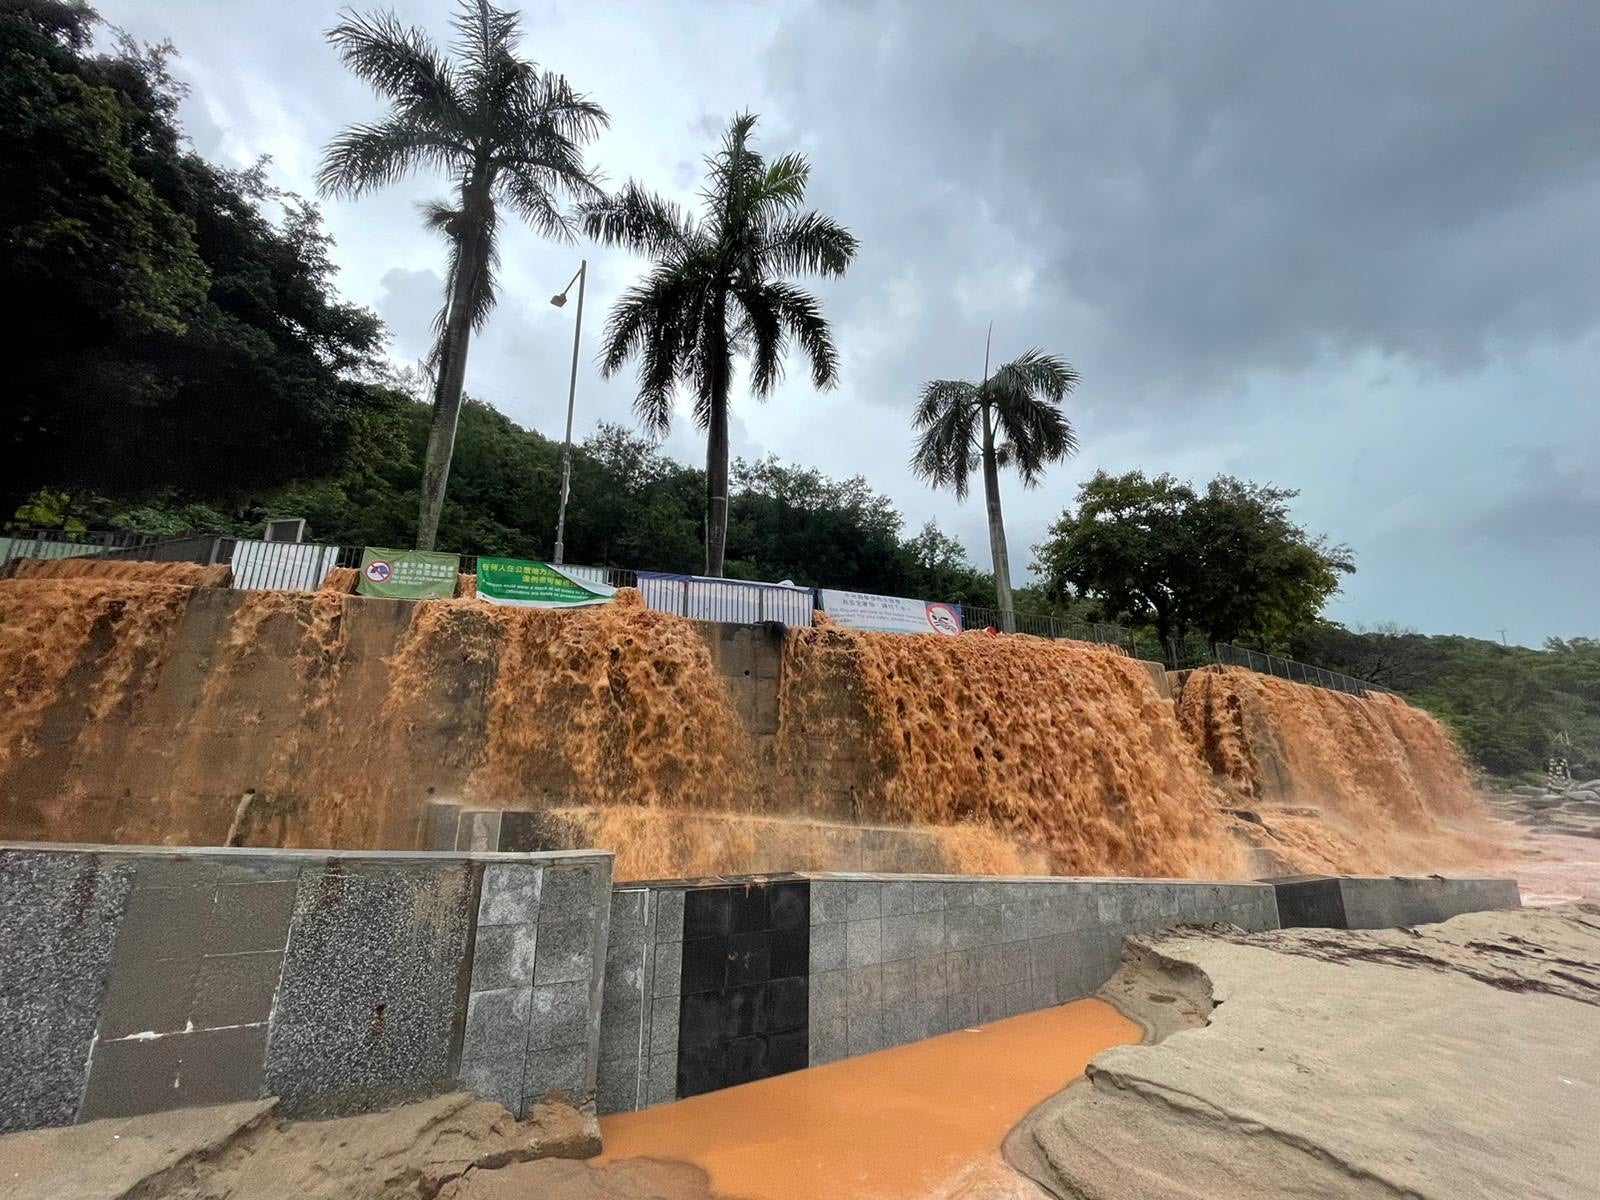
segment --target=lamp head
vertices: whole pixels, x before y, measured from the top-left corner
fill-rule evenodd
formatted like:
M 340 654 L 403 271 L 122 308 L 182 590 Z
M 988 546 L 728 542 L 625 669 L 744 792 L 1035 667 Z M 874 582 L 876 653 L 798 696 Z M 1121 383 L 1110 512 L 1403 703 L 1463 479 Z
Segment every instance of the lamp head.
M 567 300 L 567 294 L 563 292 L 552 297 L 550 303 L 554 306 L 559 308 L 564 306 Z

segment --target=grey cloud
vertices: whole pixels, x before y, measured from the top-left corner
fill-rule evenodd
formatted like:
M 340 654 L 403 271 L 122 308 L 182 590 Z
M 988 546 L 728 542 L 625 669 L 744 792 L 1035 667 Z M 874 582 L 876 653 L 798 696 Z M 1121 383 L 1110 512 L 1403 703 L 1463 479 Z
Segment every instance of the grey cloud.
M 849 155 L 849 172 L 898 209 L 913 166 L 924 198 L 874 231 L 904 253 L 919 242 L 962 239 L 979 200 L 1041 261 L 1040 292 L 1085 299 L 1105 317 L 1122 372 L 1153 381 L 1219 382 L 1255 367 L 1305 365 L 1328 348 L 1370 346 L 1417 355 L 1447 370 L 1480 362 L 1490 342 L 1573 337 L 1592 326 L 1600 307 L 1600 225 L 1581 216 L 1600 198 L 1600 11 L 1589 5 L 1554 5 L 1187 3 L 1150 2 L 1064 6 L 947 4 L 932 21 L 925 4 L 885 3 L 866 10 L 881 37 L 846 40 L 839 54 L 816 55 L 812 20 L 794 22 L 774 51 L 774 77 L 793 93 L 793 109 L 817 114 L 831 156 Z M 867 19 L 847 4 L 846 28 L 860 29 Z M 943 209 L 930 225 L 929 200 Z

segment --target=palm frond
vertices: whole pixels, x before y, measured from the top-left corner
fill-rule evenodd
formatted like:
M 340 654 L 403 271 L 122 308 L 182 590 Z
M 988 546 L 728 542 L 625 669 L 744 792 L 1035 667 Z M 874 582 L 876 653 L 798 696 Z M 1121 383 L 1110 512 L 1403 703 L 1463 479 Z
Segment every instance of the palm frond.
M 998 466 L 1015 466 L 1025 486 L 1034 487 L 1041 482 L 1045 466 L 1075 453 L 1077 446 L 1075 431 L 1059 406 L 1079 380 L 1076 371 L 1059 357 L 1032 350 L 995 370 L 982 392 L 994 410 L 996 426 L 1002 440 L 997 457 Z
M 468 71 L 482 78 L 492 76 L 505 61 L 511 58 L 519 36 L 519 15 L 516 11 L 501 10 L 484 0 L 461 0 L 451 23 L 457 35 L 451 47 L 467 66 Z
M 751 363 L 750 380 L 751 391 L 759 398 L 765 398 L 783 378 L 788 344 L 788 332 L 775 291 L 771 288 L 750 288 L 737 293 L 742 315 L 734 330 L 733 343 L 736 349 L 748 354 Z
M 832 218 L 816 212 L 807 212 L 781 221 L 767 232 L 761 258 L 768 269 L 777 274 L 808 273 L 832 277 L 841 276 L 853 260 L 859 244 L 854 235 Z
M 645 189 L 634 181 L 630 181 L 612 197 L 583 204 L 580 209 L 582 226 L 586 235 L 607 245 L 618 246 L 657 258 L 678 255 L 686 250 L 693 235 L 693 227 L 689 219 L 678 206 Z
M 478 202 L 469 210 L 440 201 L 425 202 L 419 206 L 425 226 L 445 237 L 449 251 L 444 305 L 434 319 L 434 331 L 441 336 L 448 322 L 457 273 L 465 268 L 472 271 L 467 299 L 470 323 L 475 331 L 481 331 L 497 300 L 500 257 L 498 242 L 498 219 L 492 200 Z M 462 253 L 469 234 L 476 231 L 479 250 L 472 263 L 466 263 Z M 468 227 L 474 221 L 478 224 L 475 231 Z M 437 360 L 438 345 L 433 356 Z
M 913 472 L 934 486 L 952 488 L 959 500 L 964 500 L 968 492 L 970 476 L 977 466 L 975 449 L 981 412 L 978 388 L 971 383 L 957 380 L 936 380 L 925 384 L 913 420 L 913 427 L 921 431 L 910 462 Z
M 557 204 L 551 190 L 564 184 L 563 177 L 547 169 L 520 166 L 502 171 L 498 180 L 499 190 L 513 210 L 542 235 L 569 243 L 575 240 L 577 222 Z
M 466 151 L 464 147 L 441 135 L 435 128 L 400 118 L 392 118 L 377 123 L 352 125 L 335 136 L 327 146 L 316 177 L 319 190 L 330 197 L 353 198 L 394 182 L 422 165 L 450 172 Z
M 762 207 L 771 207 L 784 211 L 793 211 L 802 204 L 810 174 L 810 167 L 804 157 L 797 153 L 789 153 L 780 157 L 767 166 L 764 175 L 757 180 L 756 199 Z
M 990 377 L 989 387 L 996 392 L 1017 392 L 1041 396 L 1055 403 L 1060 403 L 1079 381 L 1078 372 L 1058 356 L 1046 354 L 1037 349 L 1031 349 L 1016 359 L 997 368 Z
M 819 389 L 829 389 L 836 385 L 838 377 L 838 353 L 828 324 L 815 297 L 795 285 L 783 282 L 768 283 L 761 289 L 770 299 L 770 303 L 784 327 L 794 338 L 810 361 L 813 386 Z
M 365 16 L 347 10 L 325 36 L 336 49 L 344 66 L 394 103 L 398 112 L 447 125 L 460 113 L 460 97 L 452 67 L 422 29 L 404 25 L 391 11 Z

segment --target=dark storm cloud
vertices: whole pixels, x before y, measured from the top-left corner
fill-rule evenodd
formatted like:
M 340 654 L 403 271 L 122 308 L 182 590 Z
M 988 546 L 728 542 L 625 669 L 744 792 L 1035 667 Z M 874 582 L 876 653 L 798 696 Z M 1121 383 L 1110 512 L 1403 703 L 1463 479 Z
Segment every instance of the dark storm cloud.
M 968 238 L 981 210 L 1037 258 L 1036 302 L 1086 302 L 1103 322 L 1119 373 L 1148 382 L 1215 383 L 1258 367 L 1301 367 L 1326 354 L 1373 346 L 1453 369 L 1481 363 L 1492 348 L 1533 340 L 1570 338 L 1593 327 L 1600 304 L 1600 120 L 1600 7 L 1585 4 L 1389 3 L 1124 3 L 1083 5 L 839 4 L 821 18 L 796 19 L 774 49 L 774 75 L 794 96 L 793 110 L 817 115 L 816 138 L 882 201 L 873 232 L 907 257 L 926 258 L 920 247 Z M 819 53 L 818 30 L 833 29 L 826 53 Z

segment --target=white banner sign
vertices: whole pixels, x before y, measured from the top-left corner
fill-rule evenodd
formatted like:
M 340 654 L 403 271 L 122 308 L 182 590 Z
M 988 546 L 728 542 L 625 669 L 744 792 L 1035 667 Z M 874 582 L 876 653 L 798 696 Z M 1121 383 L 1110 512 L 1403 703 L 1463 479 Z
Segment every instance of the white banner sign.
M 915 634 L 959 635 L 962 631 L 961 609 L 958 605 L 852 592 L 822 589 L 820 593 L 824 611 L 837 624 L 853 628 Z

